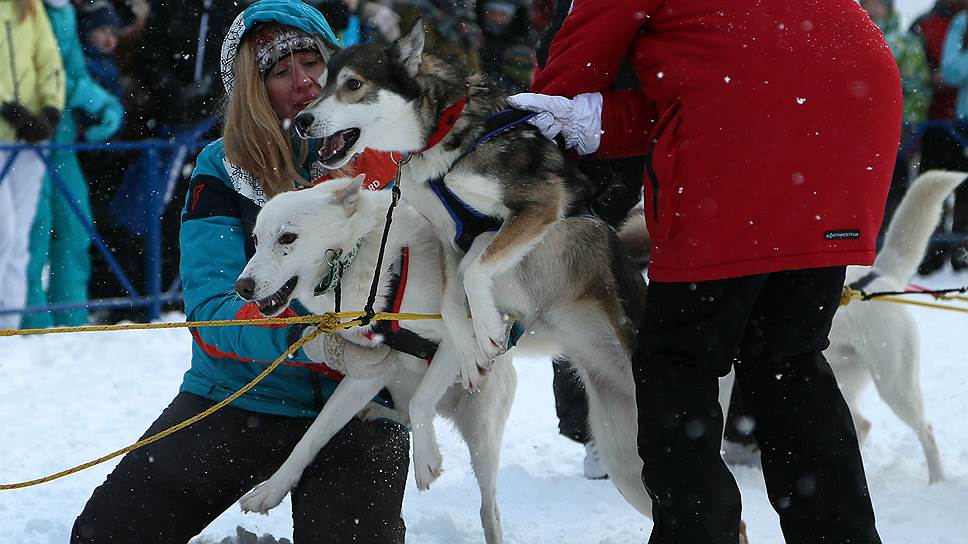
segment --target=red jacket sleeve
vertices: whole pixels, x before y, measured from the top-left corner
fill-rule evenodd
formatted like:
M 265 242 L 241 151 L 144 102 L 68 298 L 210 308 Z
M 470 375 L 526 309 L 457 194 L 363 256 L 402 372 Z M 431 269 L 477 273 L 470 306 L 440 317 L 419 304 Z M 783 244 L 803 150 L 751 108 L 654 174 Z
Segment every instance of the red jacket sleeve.
M 647 135 L 657 119 L 656 107 L 648 98 L 646 89 L 618 91 L 609 91 L 630 48 L 643 26 L 660 4 L 662 0 L 575 0 L 571 13 L 566 17 L 551 46 L 547 63 L 536 75 L 531 92 L 570 97 L 583 93 L 598 92 L 603 93 L 602 140 L 595 158 L 609 158 L 643 154 L 647 147 Z

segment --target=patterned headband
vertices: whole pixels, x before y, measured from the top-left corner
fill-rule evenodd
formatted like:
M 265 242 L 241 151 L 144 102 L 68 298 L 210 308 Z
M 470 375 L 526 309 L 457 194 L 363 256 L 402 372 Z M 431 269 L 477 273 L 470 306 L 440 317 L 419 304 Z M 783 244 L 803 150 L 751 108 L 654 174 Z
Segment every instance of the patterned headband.
M 259 32 L 254 36 L 256 57 L 259 72 L 263 75 L 283 57 L 291 53 L 302 51 L 312 51 L 319 52 L 318 42 L 308 33 L 291 27 L 287 27 L 283 29 L 271 28 Z

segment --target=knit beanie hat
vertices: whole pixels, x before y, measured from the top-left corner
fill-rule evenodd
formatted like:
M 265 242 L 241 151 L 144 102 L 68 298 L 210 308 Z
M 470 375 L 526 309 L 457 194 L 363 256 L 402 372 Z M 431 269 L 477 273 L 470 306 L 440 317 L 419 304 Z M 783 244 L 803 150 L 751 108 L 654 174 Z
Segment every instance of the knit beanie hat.
M 309 51 L 319 52 L 318 42 L 308 33 L 297 28 L 275 24 L 268 24 L 254 30 L 253 36 L 256 58 L 260 74 L 264 76 L 280 59 L 287 55 L 298 52 Z

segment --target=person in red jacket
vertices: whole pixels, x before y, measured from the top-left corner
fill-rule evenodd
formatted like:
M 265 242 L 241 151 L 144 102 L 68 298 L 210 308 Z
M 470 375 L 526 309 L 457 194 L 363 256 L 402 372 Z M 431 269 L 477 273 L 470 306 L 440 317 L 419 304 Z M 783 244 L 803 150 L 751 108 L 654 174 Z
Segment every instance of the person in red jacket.
M 652 242 L 649 294 L 633 360 L 644 481 L 654 502 L 652 543 L 737 543 L 741 508 L 739 489 L 720 456 L 722 415 L 718 402 L 718 379 L 733 369 L 753 416 L 768 493 L 788 542 L 878 543 L 874 516 L 851 416 L 822 352 L 839 302 L 847 264 L 871 264 L 899 141 L 902 107 L 899 71 L 882 34 L 854 0 L 787 2 L 688 0 L 575 0 L 529 93 L 510 97 L 512 106 L 540 113 L 531 120 L 548 138 L 559 134 L 577 154 L 605 158 L 647 153 L 644 184 L 646 222 Z M 623 59 L 634 65 L 640 89 L 608 91 Z

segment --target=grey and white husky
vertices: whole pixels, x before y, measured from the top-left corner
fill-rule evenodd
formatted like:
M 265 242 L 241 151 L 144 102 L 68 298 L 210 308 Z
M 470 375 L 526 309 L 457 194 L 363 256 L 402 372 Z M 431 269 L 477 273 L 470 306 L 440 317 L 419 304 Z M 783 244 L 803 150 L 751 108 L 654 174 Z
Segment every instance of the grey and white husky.
M 326 166 L 337 169 L 363 148 L 413 154 L 400 173 L 403 200 L 429 221 L 443 246 L 444 290 L 441 309 L 448 335 L 459 356 L 459 375 L 464 385 L 475 388 L 480 372 L 505 348 L 511 317 L 524 326 L 526 340 L 541 339 L 547 343 L 546 353 L 566 356 L 587 386 L 590 426 L 611 480 L 634 507 L 649 516 L 652 504 L 641 479 L 642 464 L 636 448 L 637 420 L 630 357 L 645 296 L 645 284 L 616 233 L 597 218 L 567 215 L 587 182 L 556 147 L 524 122 L 495 138 L 480 142 L 490 116 L 507 108 L 505 96 L 480 75 L 470 75 L 423 53 L 423 27 L 419 24 L 391 46 L 367 45 L 345 49 L 331 56 L 321 80 L 322 96 L 294 119 L 298 130 L 307 137 L 326 138 L 319 155 Z M 465 245 L 465 223 L 455 221 L 455 211 L 440 195 L 443 191 L 475 218 L 492 218 L 500 227 L 477 235 Z M 409 234 L 414 226 L 394 219 L 393 230 Z M 318 237 L 330 237 L 328 231 L 319 230 Z

